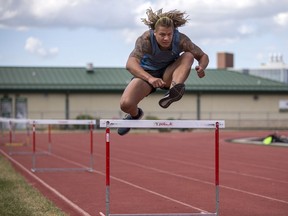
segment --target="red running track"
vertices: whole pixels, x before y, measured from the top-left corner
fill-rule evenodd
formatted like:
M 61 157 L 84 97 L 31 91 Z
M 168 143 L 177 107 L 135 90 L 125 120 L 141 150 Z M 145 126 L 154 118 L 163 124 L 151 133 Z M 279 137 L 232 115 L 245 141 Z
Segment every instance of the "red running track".
M 215 212 L 214 147 L 214 130 L 204 131 L 161 133 L 132 133 L 122 137 L 113 132 L 110 139 L 111 145 L 111 213 L 115 214 L 152 213 L 184 213 Z M 282 147 L 246 144 L 235 144 L 225 141 L 228 139 L 244 137 L 264 136 L 269 135 L 270 131 L 244 131 L 238 132 L 220 130 L 220 216 L 288 216 L 288 147 Z M 31 172 L 32 162 L 32 154 L 8 154 L 8 147 L 1 144 L 1 153 L 12 161 L 16 168 L 20 172 L 37 188 L 57 205 L 70 215 L 97 215 L 101 212 L 105 213 L 105 130 L 94 133 L 94 148 L 93 157 L 95 172 L 82 171 L 52 172 Z M 36 160 L 36 167 L 59 168 L 65 168 L 69 167 L 81 168 L 89 166 L 90 160 L 90 153 L 89 134 L 85 132 L 77 133 L 52 133 L 52 155 L 37 155 Z M 47 134 L 36 134 L 36 152 L 47 150 L 48 143 Z M 32 152 L 32 145 L 20 147 L 13 147 L 14 152 Z M 5 134 L 2 143 L 7 142 L 8 138 Z M 280 134 L 288 136 L 287 131 Z

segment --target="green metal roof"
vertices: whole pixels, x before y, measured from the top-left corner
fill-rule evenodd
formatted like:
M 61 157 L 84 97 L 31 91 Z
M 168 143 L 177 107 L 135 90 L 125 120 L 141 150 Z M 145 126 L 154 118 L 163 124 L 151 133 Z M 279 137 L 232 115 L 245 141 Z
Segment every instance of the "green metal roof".
M 76 92 L 87 91 L 93 92 L 98 91 L 123 91 L 132 76 L 125 68 L 94 68 L 93 73 L 86 71 L 86 68 L 74 67 L 0 67 L 0 92 L 22 91 L 72 91 Z M 284 83 L 274 81 L 254 76 L 242 74 L 234 71 L 213 69 L 207 69 L 205 78 L 200 79 L 194 70 L 192 70 L 190 75 L 186 82 L 186 91 L 195 92 L 268 92 L 288 93 L 288 85 Z
M 230 92 L 277 92 L 288 93 L 288 85 L 284 83 L 275 81 L 268 79 L 250 75 L 245 74 L 234 71 L 214 69 L 206 70 L 206 75 L 203 79 L 199 79 L 196 73 L 192 71 L 191 75 L 188 78 L 186 83 L 189 90 L 194 91 L 210 91 L 223 92 L 221 91 Z

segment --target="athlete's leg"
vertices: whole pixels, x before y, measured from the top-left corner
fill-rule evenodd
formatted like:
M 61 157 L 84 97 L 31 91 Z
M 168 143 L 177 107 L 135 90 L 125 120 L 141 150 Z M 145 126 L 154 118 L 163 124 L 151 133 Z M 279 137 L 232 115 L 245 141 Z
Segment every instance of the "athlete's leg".
M 121 110 L 128 114 L 124 117 L 124 121 L 125 120 L 141 119 L 144 113 L 143 113 L 142 109 L 138 108 L 138 103 L 145 97 L 149 94 L 150 94 L 153 88 L 146 82 L 138 78 L 133 78 L 126 88 L 121 98 L 120 103 Z M 127 134 L 130 130 L 130 128 L 118 128 L 118 134 L 123 136 L 123 135 Z
M 177 60 L 167 67 L 163 76 L 163 81 L 166 82 L 166 86 L 164 87 L 170 88 L 179 83 L 184 83 L 188 77 L 192 66 L 194 61 L 194 57 L 191 52 L 186 52 L 182 54 Z
M 131 80 L 131 81 L 128 85 L 124 91 L 120 100 L 120 107 L 122 111 L 131 115 L 132 117 L 137 116 L 138 112 L 138 103 L 144 98 L 151 93 L 152 88 L 148 83 L 143 80 L 138 78 L 135 78 Z
M 165 96 L 161 99 L 160 98 L 159 105 L 163 108 L 167 108 L 169 107 L 171 103 L 175 102 L 181 99 L 185 91 L 185 85 L 184 83 L 188 77 L 192 66 L 193 65 L 194 57 L 191 53 L 187 52 L 183 54 L 176 60 L 176 61 L 166 68 L 163 78 L 164 82 L 166 82 L 166 86 L 165 87 L 169 88 L 169 90 Z

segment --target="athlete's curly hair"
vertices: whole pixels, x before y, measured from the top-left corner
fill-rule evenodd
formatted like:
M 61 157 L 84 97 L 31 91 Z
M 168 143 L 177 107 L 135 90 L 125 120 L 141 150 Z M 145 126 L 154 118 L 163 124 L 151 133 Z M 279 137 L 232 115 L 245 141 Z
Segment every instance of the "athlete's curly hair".
M 187 16 L 184 15 L 187 13 L 176 10 L 173 10 L 163 13 L 161 8 L 155 12 L 150 8 L 146 10 L 147 18 L 148 19 L 143 18 L 141 19 L 143 23 L 149 27 L 151 29 L 155 30 L 158 25 L 164 26 L 167 27 L 171 27 L 177 28 L 182 26 L 187 22 L 188 22 Z

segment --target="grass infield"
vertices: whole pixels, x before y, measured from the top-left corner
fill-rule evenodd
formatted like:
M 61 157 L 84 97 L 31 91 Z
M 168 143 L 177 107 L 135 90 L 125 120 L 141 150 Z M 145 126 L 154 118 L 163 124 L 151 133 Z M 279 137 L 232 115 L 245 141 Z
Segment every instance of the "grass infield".
M 46 198 L 36 189 L 32 186 L 28 184 L 24 177 L 17 173 L 8 161 L 0 154 L 0 216 L 14 216 L 18 215 L 25 216 L 67 216 L 50 201 Z

